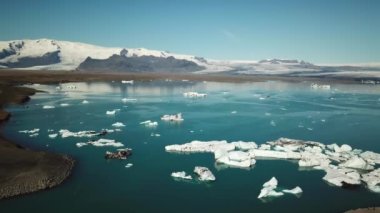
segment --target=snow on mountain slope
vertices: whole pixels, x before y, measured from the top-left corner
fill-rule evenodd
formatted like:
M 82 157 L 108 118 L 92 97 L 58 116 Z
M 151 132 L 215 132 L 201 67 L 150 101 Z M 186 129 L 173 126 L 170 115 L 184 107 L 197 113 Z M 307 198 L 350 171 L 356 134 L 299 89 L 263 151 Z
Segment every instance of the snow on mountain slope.
M 88 57 L 95 59 L 106 59 L 115 54 L 119 55 L 124 48 L 113 48 L 97 46 L 78 42 L 60 41 L 48 39 L 39 39 L 37 40 L 24 40 L 4 41 L 0 41 L 0 66 L 5 67 L 5 64 L 10 64 L 18 62 L 26 58 L 36 58 L 46 56 L 47 53 L 51 53 L 58 52 L 60 62 L 56 63 L 27 67 L 22 68 L 24 69 L 35 69 L 64 70 L 74 70 Z M 165 58 L 172 57 L 178 59 L 191 61 L 203 66 L 208 63 L 202 58 L 194 56 L 188 55 L 174 54 L 164 51 L 151 50 L 143 48 L 138 48 L 132 49 L 127 49 L 126 56 L 131 57 L 152 56 Z

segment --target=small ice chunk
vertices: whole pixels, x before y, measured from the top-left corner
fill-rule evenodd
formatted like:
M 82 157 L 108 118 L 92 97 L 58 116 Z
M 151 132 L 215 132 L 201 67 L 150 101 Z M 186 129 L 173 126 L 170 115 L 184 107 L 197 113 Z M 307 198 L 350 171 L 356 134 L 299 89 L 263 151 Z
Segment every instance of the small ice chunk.
M 117 128 L 121 127 L 125 127 L 125 125 L 121 122 L 117 122 L 111 125 L 114 127 L 118 127 Z
M 133 166 L 133 164 L 131 163 L 127 163 L 129 164 L 126 164 L 125 168 L 129 168 Z
M 134 80 L 122 80 L 121 83 L 124 84 L 134 84 Z
M 166 121 L 174 121 L 179 122 L 184 120 L 181 113 L 179 113 L 175 115 L 163 115 L 161 118 L 161 120 Z
M 84 100 L 83 99 L 82 104 L 88 104 L 90 102 L 86 100 Z
M 187 175 L 185 171 L 181 171 L 179 172 L 172 172 L 171 175 L 173 178 L 184 179 L 188 180 L 192 180 L 192 179 L 191 175 Z
M 60 106 L 65 107 L 69 106 L 69 104 L 67 103 L 61 103 Z
M 48 105 L 44 105 L 43 108 L 44 109 L 52 109 L 56 107 L 54 106 Z
M 30 134 L 29 137 L 36 137 L 40 134 L 38 133 L 33 133 L 35 134 Z
M 372 191 L 378 193 L 380 193 L 380 168 L 377 169 L 373 171 L 362 175 L 362 181 L 366 183 L 368 188 Z
M 113 110 L 109 111 L 107 109 L 106 114 L 107 115 L 115 115 L 116 111 L 117 110 Z
M 192 92 L 186 92 L 182 94 L 184 95 L 184 96 L 188 98 L 203 98 L 207 96 L 208 95 L 204 93 Z
M 19 133 L 34 134 L 39 132 L 41 130 L 38 128 L 34 128 L 36 129 L 28 130 L 23 130 L 19 131 Z
M 122 102 L 126 103 L 129 102 L 136 102 L 137 100 L 138 99 L 130 98 L 122 98 L 122 100 L 121 98 Z
M 301 188 L 298 186 L 294 187 L 296 188 L 290 189 L 286 189 L 282 190 L 282 192 L 292 194 L 301 194 L 303 192 Z
M 231 111 L 231 114 L 236 114 L 238 112 L 236 111 Z
M 197 178 L 201 181 L 215 181 L 216 179 L 215 177 L 209 169 L 205 167 L 197 166 L 194 169 L 194 173 L 196 173 L 199 177 Z
M 57 137 L 58 135 L 56 132 L 55 134 L 51 134 L 47 135 L 49 136 L 49 138 L 53 139 Z
M 145 125 L 147 127 L 157 127 L 158 126 L 158 122 L 149 120 L 141 122 L 140 123 L 141 125 Z

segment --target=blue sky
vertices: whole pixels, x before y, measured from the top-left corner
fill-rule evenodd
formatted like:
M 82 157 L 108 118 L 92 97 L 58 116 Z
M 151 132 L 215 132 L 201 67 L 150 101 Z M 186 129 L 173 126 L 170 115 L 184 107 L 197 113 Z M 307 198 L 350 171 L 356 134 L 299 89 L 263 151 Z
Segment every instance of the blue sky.
M 257 60 L 267 58 L 277 58 L 302 59 L 316 63 L 351 63 L 380 62 L 380 0 L 249 0 L 102 0 L 0 0 L 1 9 L 0 18 L 0 40 L 48 38 L 84 42 L 105 46 L 120 47 L 142 47 L 173 52 L 191 54 L 217 59 Z

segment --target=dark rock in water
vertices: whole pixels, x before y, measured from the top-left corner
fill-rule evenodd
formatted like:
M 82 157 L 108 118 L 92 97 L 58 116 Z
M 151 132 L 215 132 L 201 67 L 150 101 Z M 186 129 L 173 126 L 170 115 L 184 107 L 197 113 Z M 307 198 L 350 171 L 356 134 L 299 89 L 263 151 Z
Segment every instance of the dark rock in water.
M 126 51 L 121 51 L 121 55 L 113 55 L 107 59 L 93 59 L 89 57 L 83 62 L 79 65 L 77 69 L 81 71 L 103 71 L 126 72 L 192 72 L 201 70 L 206 69 L 202 66 L 200 66 L 194 62 L 186 60 L 177 59 L 173 57 L 167 57 L 143 56 L 137 57 L 139 56 L 126 57 Z
M 116 152 L 111 152 L 107 151 L 105 155 L 105 158 L 108 159 L 121 159 L 125 160 L 126 159 L 130 156 L 132 155 L 132 149 L 127 148 L 125 149 L 121 149 Z
M 350 184 L 343 181 L 342 184 L 342 188 L 351 190 L 355 190 L 361 187 L 359 186 L 361 185 L 354 184 Z
M 50 65 L 53 64 L 60 63 L 60 57 L 59 55 L 60 51 L 58 50 L 59 51 L 49 52 L 47 53 L 42 56 L 38 57 L 27 57 L 19 58 L 18 61 L 14 62 L 0 63 L 0 65 L 5 66 L 9 68 L 22 68 L 36 66 Z M 5 53 L 3 49 L 2 55 L 8 54 L 9 53 Z M 0 55 L 1 57 L 1 52 Z

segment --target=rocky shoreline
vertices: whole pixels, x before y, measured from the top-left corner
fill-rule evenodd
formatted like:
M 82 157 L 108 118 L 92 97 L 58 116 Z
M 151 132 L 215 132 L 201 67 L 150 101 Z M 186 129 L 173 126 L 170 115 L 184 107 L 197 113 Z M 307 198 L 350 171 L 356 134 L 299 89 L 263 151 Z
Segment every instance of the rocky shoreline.
M 0 199 L 16 196 L 54 187 L 62 183 L 71 173 L 75 161 L 68 156 L 59 154 L 50 153 L 42 151 L 34 151 L 23 147 L 3 137 L 0 131 Z M 30 99 L 29 96 L 35 94 L 36 91 L 30 88 L 18 87 L 13 83 L 7 82 L 0 82 L 0 124 L 3 124 L 10 118 L 11 114 L 3 110 L 4 107 L 9 104 L 21 104 L 26 102 Z

